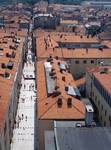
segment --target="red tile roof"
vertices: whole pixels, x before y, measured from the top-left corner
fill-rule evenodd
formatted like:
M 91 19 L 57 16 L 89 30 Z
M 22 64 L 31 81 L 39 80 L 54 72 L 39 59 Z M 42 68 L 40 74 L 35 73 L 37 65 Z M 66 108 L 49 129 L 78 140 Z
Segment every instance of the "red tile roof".
M 52 66 L 55 70 L 57 78 L 56 81 L 56 86 L 60 87 L 59 88 L 59 91 L 61 91 L 61 93 L 60 95 L 56 97 L 50 96 L 47 95 L 47 88 L 45 72 L 44 65 L 44 61 L 41 61 L 37 62 L 37 80 L 38 98 L 38 118 L 41 119 L 47 119 L 51 120 L 55 119 L 64 120 L 73 119 L 75 120 L 80 119 L 84 119 L 85 117 L 85 108 L 84 103 L 79 100 L 78 99 L 67 94 L 67 93 L 65 90 L 65 86 L 69 86 L 68 85 L 72 86 L 76 88 L 76 80 L 75 82 L 71 74 L 67 72 L 63 71 L 63 73 L 60 73 L 60 70 L 58 66 L 58 62 L 59 62 L 63 64 L 65 63 L 63 61 L 53 60 L 53 62 Z M 72 107 L 70 108 L 68 108 L 67 104 L 67 100 L 68 98 L 72 98 Z M 62 100 L 62 107 L 60 108 L 58 107 L 57 102 L 58 98 L 61 98 Z M 62 80 L 62 76 L 66 77 L 65 78 L 65 81 Z
M 15 37 L 20 38 L 20 43 L 17 49 L 15 50 L 14 50 L 9 47 L 10 45 L 14 46 L 14 42 L 11 40 L 14 38 L 10 37 L 6 37 L 8 34 L 8 36 L 10 35 L 11 37 L 10 30 L 8 32 L 8 28 L 6 33 L 4 30 L 0 29 L 0 48 L 3 48 L 3 52 L 2 50 L 0 50 L 0 54 L 3 54 L 0 57 L 0 64 L 4 63 L 5 64 L 7 65 L 8 62 L 11 61 L 14 63 L 13 69 L 11 70 L 7 68 L 2 69 L 0 65 L 0 131 L 1 131 L 5 124 L 6 118 L 9 108 L 12 92 L 14 79 L 15 78 L 15 74 L 16 74 L 21 57 L 22 50 L 23 46 L 23 41 L 24 43 L 25 38 L 20 36 L 17 36 Z M 6 53 L 12 54 L 13 50 L 15 54 L 15 58 L 12 58 L 6 57 Z M 9 78 L 4 78 L 4 73 L 7 72 L 11 75 L 10 76 Z M 6 41 L 8 42 L 6 43 L 2 43 L 3 39 Z M 26 34 L 23 35 L 26 36 Z
M 100 50 L 95 48 L 91 48 L 87 50 L 85 48 L 75 49 L 60 48 L 58 45 L 58 41 L 60 42 L 64 42 L 85 43 L 99 43 L 99 42 L 95 37 L 93 38 L 89 37 L 88 39 L 86 36 L 83 36 L 82 38 L 79 36 L 74 35 L 76 34 L 70 33 L 63 33 L 53 32 L 49 32 L 42 30 L 37 30 L 35 33 L 37 38 L 36 39 L 36 46 L 38 58 L 46 58 L 50 56 L 51 54 L 53 57 L 58 56 L 60 58 L 111 58 L 111 42 L 107 42 L 103 44 L 105 44 L 109 47 L 108 49 L 104 49 Z M 62 34 L 62 39 L 61 37 Z

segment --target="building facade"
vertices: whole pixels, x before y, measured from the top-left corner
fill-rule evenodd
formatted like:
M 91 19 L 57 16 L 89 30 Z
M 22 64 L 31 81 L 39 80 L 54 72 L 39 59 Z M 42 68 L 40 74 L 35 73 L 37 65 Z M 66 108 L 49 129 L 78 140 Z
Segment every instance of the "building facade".
M 35 30 L 36 28 L 51 29 L 55 29 L 57 25 L 58 26 L 60 23 L 60 18 L 61 17 L 50 14 L 37 14 L 39 15 L 35 15 L 33 21 L 34 19 L 33 23 L 34 21 L 34 26 Z
M 110 82 L 110 78 L 111 74 L 110 73 L 110 69 L 111 67 L 100 67 L 98 68 L 97 68 L 87 71 L 86 76 L 86 93 L 89 98 L 93 101 L 96 106 L 98 110 L 98 115 L 100 123 L 101 121 L 102 126 L 105 126 L 110 127 L 111 125 L 111 95 L 110 91 L 111 93 Z

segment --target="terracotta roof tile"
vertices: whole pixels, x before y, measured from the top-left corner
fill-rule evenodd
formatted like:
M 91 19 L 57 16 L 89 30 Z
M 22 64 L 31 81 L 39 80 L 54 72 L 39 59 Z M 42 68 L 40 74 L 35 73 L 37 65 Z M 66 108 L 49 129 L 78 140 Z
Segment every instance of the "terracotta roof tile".
M 67 93 L 65 90 L 65 86 L 69 86 L 68 85 L 72 86 L 76 88 L 76 81 L 75 81 L 70 73 L 64 71 L 61 75 L 58 65 L 58 60 L 54 60 L 52 66 L 55 70 L 57 78 L 56 82 L 56 86 L 59 86 L 59 91 L 61 91 L 61 95 L 56 97 L 50 96 L 47 95 L 47 91 L 46 78 L 45 74 L 44 61 L 41 61 L 37 63 L 38 74 L 37 77 L 38 77 L 37 80 L 38 98 L 38 115 L 39 119 L 61 119 L 59 120 L 66 119 L 84 119 L 85 117 L 85 108 L 84 103 L 79 100 L 78 99 L 67 94 Z M 57 103 L 57 101 L 59 97 L 63 99 L 62 100 L 63 103 L 61 108 L 58 108 Z M 68 98 L 72 98 L 72 108 L 68 108 L 67 104 L 67 100 Z M 62 76 L 65 76 L 65 83 L 62 79 Z M 59 62 L 63 64 L 64 63 L 63 61 L 59 61 Z
M 7 37 L 7 38 L 4 39 L 7 40 L 7 43 L 3 44 L 4 43 L 0 43 L 0 48 L 3 48 L 3 52 L 1 49 L 0 53 L 4 54 L 3 55 L 3 57 L 1 54 L 0 59 L 0 132 L 3 127 L 4 127 L 4 122 L 5 124 L 6 117 L 8 110 L 11 98 L 12 91 L 14 79 L 15 77 L 21 56 L 22 49 L 24 40 L 26 38 L 19 36 L 18 36 L 20 39 L 21 40 L 19 45 L 17 49 L 15 50 L 10 49 L 9 46 L 9 45 L 13 45 L 14 43 L 12 42 L 12 38 Z M 8 28 L 6 33 L 4 30 L 0 29 L 0 41 L 3 40 L 3 37 L 9 35 L 7 36 L 11 35 L 11 30 L 8 31 Z M 1 68 L 1 64 L 4 63 L 7 65 L 7 64 L 10 60 L 11 61 L 14 63 L 13 69 L 11 70 L 7 68 Z M 12 51 L 14 51 L 16 55 L 15 54 L 15 58 L 12 58 L 6 57 L 6 53 L 12 54 Z M 10 75 L 10 77 L 6 79 L 6 78 L 3 77 L 3 76 L 5 72 L 8 72 Z M 26 36 L 26 33 L 23 35 Z
M 58 56 L 60 58 L 111 58 L 111 41 L 105 42 L 102 43 L 106 45 L 110 48 L 105 48 L 101 50 L 100 50 L 97 48 L 89 48 L 87 51 L 86 48 L 77 48 L 73 49 L 61 48 L 58 46 L 58 42 L 66 42 L 71 43 L 69 42 L 76 43 L 94 43 L 92 44 L 96 43 L 99 44 L 99 41 L 95 38 L 88 38 L 85 36 L 82 37 L 84 38 L 80 38 L 80 36 L 75 36 L 74 34 L 70 33 L 63 33 L 53 32 L 49 32 L 42 30 L 37 30 L 34 34 L 39 33 L 36 35 L 37 39 L 36 37 L 37 52 L 38 58 L 46 58 L 50 56 L 51 54 L 53 57 Z M 65 35 L 61 37 L 63 38 L 60 38 L 62 34 L 63 35 Z

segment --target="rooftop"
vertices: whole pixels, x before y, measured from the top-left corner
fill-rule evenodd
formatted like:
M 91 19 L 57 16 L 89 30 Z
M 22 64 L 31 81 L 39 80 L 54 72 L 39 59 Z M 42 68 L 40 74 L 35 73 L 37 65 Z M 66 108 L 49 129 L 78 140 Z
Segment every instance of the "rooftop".
M 25 40 L 25 38 L 20 36 L 18 36 L 13 32 L 12 34 L 8 29 L 5 31 L 1 29 L 0 30 L 0 65 L 1 63 L 0 70 L 0 131 L 2 127 L 4 127 L 5 120 L 9 106 L 10 102 L 10 97 L 11 99 L 12 91 L 15 78 L 16 80 L 16 75 L 19 63 L 21 58 L 21 54 L 24 40 Z
M 38 29 L 35 33 L 37 38 L 36 39 L 37 50 L 38 58 L 46 58 L 50 56 L 51 54 L 53 57 L 57 56 L 60 58 L 111 58 L 111 46 L 110 41 L 106 42 L 100 43 L 100 41 L 95 38 L 97 37 L 90 37 L 78 35 L 73 34 L 75 33 L 50 32 Z
M 55 119 L 63 120 L 61 119 L 67 120 L 71 119 L 75 120 L 84 119 L 85 117 L 85 106 L 83 102 L 79 100 L 80 94 L 77 88 L 76 83 L 72 76 L 68 71 L 67 64 L 63 61 L 53 59 L 51 63 L 49 62 L 41 61 L 37 62 L 37 66 L 38 72 L 37 71 L 38 98 L 38 115 L 39 119 Z
M 93 128 L 69 128 L 65 127 L 67 128 L 56 128 L 56 135 L 55 133 L 56 138 L 57 150 L 69 150 L 67 149 L 74 150 L 92 150 L 109 150 L 109 149 L 111 146 L 111 128 L 103 128 L 99 127 Z

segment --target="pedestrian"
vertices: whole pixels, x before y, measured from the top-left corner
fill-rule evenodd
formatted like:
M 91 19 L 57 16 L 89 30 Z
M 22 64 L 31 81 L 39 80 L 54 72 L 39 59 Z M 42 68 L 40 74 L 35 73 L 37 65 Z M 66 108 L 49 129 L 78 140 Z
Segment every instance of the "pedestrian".
M 16 128 L 16 119 L 14 122 L 14 128 Z
M 24 83 L 24 88 L 25 90 L 26 86 Z
M 17 128 L 19 128 L 19 122 L 17 122 Z
M 22 121 L 24 117 L 24 116 L 22 113 Z
M 27 122 L 27 115 L 25 118 Z

